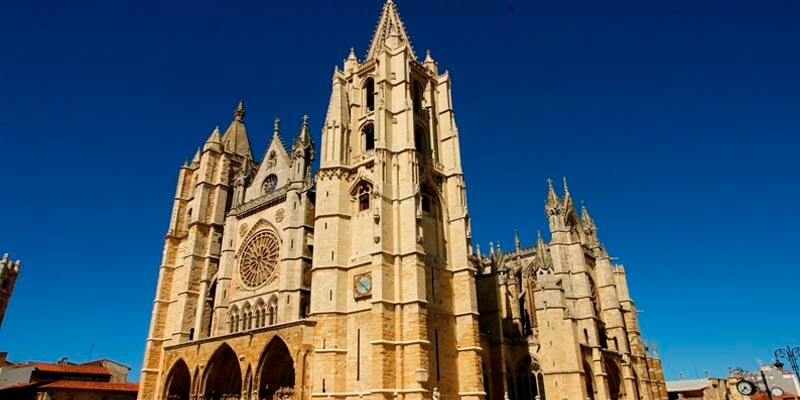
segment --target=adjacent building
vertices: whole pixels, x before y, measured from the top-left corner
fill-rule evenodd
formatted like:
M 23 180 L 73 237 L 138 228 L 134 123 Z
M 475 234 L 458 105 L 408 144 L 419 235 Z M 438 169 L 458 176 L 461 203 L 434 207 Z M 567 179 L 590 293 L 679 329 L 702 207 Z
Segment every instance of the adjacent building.
M 565 184 L 561 197 L 550 184 L 544 194 L 550 241 L 540 236 L 532 247 L 517 242 L 513 252 L 493 246 L 486 255 L 473 247 L 458 132 L 452 100 L 450 73 L 441 71 L 429 51 L 421 57 L 413 48 L 394 2 L 386 1 L 365 57 L 360 60 L 352 49 L 341 67 L 335 68 L 319 151 L 312 142 L 308 118 L 304 117 L 290 142 L 277 118 L 265 153 L 255 159 L 246 129 L 244 104 L 240 101 L 226 130 L 215 128 L 190 162 L 181 167 L 161 263 L 141 379 L 139 399 L 265 399 L 386 400 L 449 399 L 574 400 L 667 399 L 660 362 L 643 343 L 623 267 L 614 265 L 598 238 L 596 225 L 584 207 L 579 213 Z M 311 171 L 315 157 L 319 157 L 319 170 Z
M 0 353 L 0 398 L 5 399 L 34 400 L 54 400 L 59 399 L 82 400 L 134 400 L 137 396 L 139 384 L 126 381 L 129 367 L 110 360 L 100 360 L 79 364 L 71 363 L 63 359 L 56 363 L 31 362 L 11 363 L 6 361 L 7 353 Z

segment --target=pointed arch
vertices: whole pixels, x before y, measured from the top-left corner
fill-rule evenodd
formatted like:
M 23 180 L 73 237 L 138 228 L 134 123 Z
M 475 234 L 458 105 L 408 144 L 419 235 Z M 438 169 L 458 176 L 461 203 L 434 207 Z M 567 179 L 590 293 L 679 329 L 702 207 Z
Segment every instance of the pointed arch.
M 164 388 L 163 395 L 165 400 L 186 400 L 190 399 L 191 391 L 191 376 L 187 365 L 183 359 L 178 359 L 169 370 Z
M 253 391 L 253 382 L 252 369 L 250 365 L 248 364 L 243 384 L 244 384 L 243 398 L 248 398 Z M 254 399 L 258 399 L 255 396 Z
M 249 303 L 245 303 L 242 308 L 241 314 L 242 318 L 241 325 L 241 329 L 242 331 L 251 329 L 252 325 L 252 308 Z
M 363 90 L 365 95 L 365 104 L 368 113 L 374 111 L 375 105 L 375 82 L 373 77 L 368 77 L 365 81 L 363 86 Z
M 294 391 L 295 383 L 295 376 L 294 361 L 285 342 L 281 337 L 276 335 L 267 345 L 261 355 L 256 373 L 256 380 L 258 395 L 257 399 L 278 400 L 277 394 L 290 393 Z
M 357 180 L 350 188 L 350 193 L 356 204 L 356 213 L 370 210 L 372 203 L 372 199 L 374 192 L 374 185 L 370 180 L 362 177 L 363 178 Z
M 508 390 L 511 400 L 546 400 L 544 381 L 544 375 L 542 371 L 540 363 L 527 354 L 517 365 L 514 370 L 508 370 Z
M 239 312 L 238 307 L 235 305 L 230 308 L 228 313 L 229 315 L 229 333 L 233 333 L 238 332 L 239 316 Z
M 604 365 L 608 380 L 608 388 L 609 392 L 608 396 L 610 400 L 619 400 L 625 398 L 624 388 L 622 384 L 622 376 L 619 368 L 615 362 L 606 358 L 604 360 Z
M 273 325 L 277 323 L 277 319 L 278 301 L 277 296 L 272 295 L 267 304 L 266 309 L 266 321 L 269 326 Z
M 420 226 L 422 243 L 426 253 L 436 256 L 443 260 L 447 260 L 447 243 L 446 214 L 443 199 L 437 189 L 426 180 L 420 187 L 418 216 L 421 220 Z
M 361 145 L 362 152 L 364 155 L 375 148 L 375 131 L 373 121 L 369 121 L 363 125 L 360 130 L 360 135 L 362 144 Z
M 584 379 L 585 389 L 587 394 L 586 395 L 588 400 L 595 400 L 594 382 L 594 375 L 592 370 L 588 362 L 585 360 L 583 361 Z
M 263 299 L 259 298 L 255 306 L 255 327 L 258 328 L 264 327 L 266 325 L 265 321 L 266 313 L 266 305 Z
M 234 350 L 228 344 L 224 343 L 213 354 L 206 365 L 205 372 L 204 398 L 211 400 L 219 400 L 228 396 L 239 396 L 242 391 L 242 373 L 238 358 Z

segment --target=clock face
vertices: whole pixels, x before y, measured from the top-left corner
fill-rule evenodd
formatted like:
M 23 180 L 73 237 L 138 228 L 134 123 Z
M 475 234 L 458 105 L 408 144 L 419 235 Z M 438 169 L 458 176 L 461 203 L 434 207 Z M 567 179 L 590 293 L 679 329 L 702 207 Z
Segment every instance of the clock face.
M 756 389 L 754 384 L 748 381 L 744 380 L 742 380 L 737 383 L 736 387 L 740 394 L 747 396 L 751 395 L 756 392 Z
M 367 295 L 371 292 L 372 284 L 371 275 L 366 274 L 355 277 L 355 289 L 356 295 L 361 296 Z
M 771 390 L 771 394 L 775 397 L 781 397 L 784 395 L 784 391 L 779 387 L 773 387 Z

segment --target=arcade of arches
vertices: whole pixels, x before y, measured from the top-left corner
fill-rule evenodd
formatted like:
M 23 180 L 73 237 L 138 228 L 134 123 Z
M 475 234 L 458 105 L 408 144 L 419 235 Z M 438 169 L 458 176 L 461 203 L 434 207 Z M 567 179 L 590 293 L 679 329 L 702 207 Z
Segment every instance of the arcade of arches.
M 276 335 L 264 348 L 257 365 L 247 365 L 244 356 L 239 357 L 232 347 L 226 343 L 220 344 L 205 364 L 201 362 L 192 378 L 188 364 L 182 359 L 178 359 L 171 368 L 163 387 L 163 400 L 170 400 L 289 400 L 294 398 L 295 376 L 295 362 L 285 342 Z

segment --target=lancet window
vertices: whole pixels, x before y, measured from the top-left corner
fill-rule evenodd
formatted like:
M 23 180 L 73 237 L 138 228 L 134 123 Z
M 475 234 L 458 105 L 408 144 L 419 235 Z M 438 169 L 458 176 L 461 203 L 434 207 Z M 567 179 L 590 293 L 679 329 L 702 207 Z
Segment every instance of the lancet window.
M 375 103 L 375 88 L 374 79 L 371 77 L 366 80 L 364 85 L 365 99 L 366 107 L 368 112 L 374 111 Z
M 371 198 L 372 188 L 370 184 L 366 182 L 359 183 L 356 193 L 356 199 L 358 203 L 358 212 L 370 210 L 370 204 Z
M 361 133 L 362 140 L 363 144 L 363 149 L 365 152 L 374 149 L 375 145 L 375 141 L 374 126 L 372 123 L 368 123 L 362 128 Z
M 269 304 L 267 307 L 267 317 L 268 323 L 269 325 L 273 325 L 278 322 L 277 321 L 277 297 L 273 297 L 270 299 Z
M 514 371 L 508 370 L 509 396 L 511 400 L 546 400 L 544 381 L 544 376 L 538 362 L 534 361 L 527 355 L 519 364 Z

